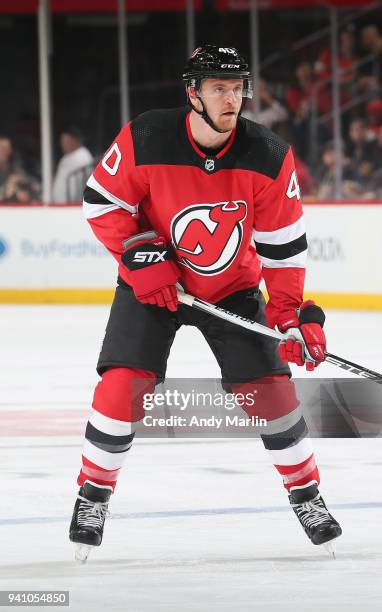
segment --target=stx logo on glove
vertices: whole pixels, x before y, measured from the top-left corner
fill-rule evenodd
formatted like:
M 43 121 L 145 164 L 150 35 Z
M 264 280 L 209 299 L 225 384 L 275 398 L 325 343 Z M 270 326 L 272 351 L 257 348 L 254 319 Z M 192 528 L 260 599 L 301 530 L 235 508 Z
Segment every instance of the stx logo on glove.
M 164 262 L 167 251 L 146 251 L 136 252 L 133 259 L 134 262 L 147 263 L 153 263 Z
M 172 251 L 168 249 L 164 238 L 153 231 L 147 231 L 123 241 L 124 252 L 122 253 L 121 262 L 129 271 L 129 283 L 132 287 L 135 296 L 142 304 L 166 308 L 171 311 L 176 312 L 178 302 L 176 284 L 179 274 Z

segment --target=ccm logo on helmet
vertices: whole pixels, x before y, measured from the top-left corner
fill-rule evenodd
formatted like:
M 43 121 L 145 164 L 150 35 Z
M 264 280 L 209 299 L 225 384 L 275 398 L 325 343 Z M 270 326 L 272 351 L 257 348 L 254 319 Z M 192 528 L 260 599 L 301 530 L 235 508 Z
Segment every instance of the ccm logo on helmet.
M 161 261 L 165 262 L 164 258 L 166 254 L 166 251 L 149 251 L 145 252 L 143 251 L 141 252 L 137 252 L 134 256 L 133 261 L 143 263 L 157 263 Z
M 236 53 L 235 49 L 231 48 L 225 48 L 219 47 L 219 52 L 235 55 L 236 55 Z
M 210 204 L 200 204 L 189 206 L 173 218 L 171 225 L 172 242 L 176 250 L 179 262 L 199 274 L 206 275 L 215 275 L 222 272 L 231 265 L 239 250 L 243 236 L 243 228 L 242 224 L 247 214 L 247 205 L 245 201 L 236 200 Z

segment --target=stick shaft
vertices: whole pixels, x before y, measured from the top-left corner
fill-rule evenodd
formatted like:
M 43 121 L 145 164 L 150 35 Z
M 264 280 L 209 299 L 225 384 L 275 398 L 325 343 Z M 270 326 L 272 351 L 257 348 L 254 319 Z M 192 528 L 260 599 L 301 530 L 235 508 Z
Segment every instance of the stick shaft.
M 325 355 L 326 361 L 343 369 L 350 372 L 358 375 L 365 378 L 371 379 L 380 384 L 382 384 L 382 374 L 376 372 L 365 367 L 355 363 L 333 354 L 326 351 Z
M 217 317 L 251 331 L 265 335 L 279 341 L 285 337 L 282 333 L 258 323 L 217 306 L 206 302 L 195 297 L 178 290 L 178 296 L 179 302 Z M 382 374 L 376 372 L 331 353 L 325 352 L 326 361 L 343 369 L 359 376 L 373 380 L 382 385 Z
M 250 319 L 246 318 L 204 301 L 178 290 L 178 298 L 180 302 L 217 317 L 249 330 L 255 332 L 268 336 L 280 341 L 284 337 L 282 333 L 255 322 Z

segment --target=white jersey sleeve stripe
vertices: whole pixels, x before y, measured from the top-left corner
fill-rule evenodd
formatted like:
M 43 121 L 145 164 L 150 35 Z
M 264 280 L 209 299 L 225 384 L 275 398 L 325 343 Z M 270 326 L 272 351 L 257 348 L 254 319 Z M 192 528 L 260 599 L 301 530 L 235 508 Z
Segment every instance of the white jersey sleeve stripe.
M 305 268 L 306 265 L 307 249 L 302 252 L 292 256 L 285 259 L 278 260 L 274 259 L 270 259 L 261 255 L 257 254 L 258 259 L 262 262 L 263 267 L 270 268 Z
M 102 204 L 92 204 L 87 202 L 83 199 L 83 211 L 86 219 L 90 219 L 98 217 L 102 215 L 110 212 L 114 210 L 119 210 L 121 207 L 115 204 L 106 205 Z
M 102 195 L 116 205 L 124 209 L 133 214 L 137 212 L 139 204 L 137 203 L 132 204 L 124 201 L 112 194 L 108 191 L 95 179 L 93 173 L 89 178 L 87 182 L 87 186 L 93 189 Z
M 288 243 L 302 236 L 305 232 L 305 224 L 304 219 L 302 216 L 296 222 L 290 225 L 270 232 L 253 230 L 253 239 L 258 243 L 263 243 L 277 245 Z

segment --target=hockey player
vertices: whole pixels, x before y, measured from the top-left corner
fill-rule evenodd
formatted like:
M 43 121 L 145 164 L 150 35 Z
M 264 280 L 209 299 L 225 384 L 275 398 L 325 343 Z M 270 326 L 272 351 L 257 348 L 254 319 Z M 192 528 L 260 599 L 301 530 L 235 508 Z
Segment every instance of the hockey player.
M 305 255 L 307 246 L 298 184 L 291 147 L 266 128 L 240 117 L 244 100 L 252 95 L 252 83 L 247 64 L 236 49 L 209 45 L 194 50 L 183 75 L 189 107 L 146 112 L 123 127 L 88 181 L 84 194 L 84 210 L 95 235 L 119 262 L 118 283 L 97 368 L 101 380 L 94 391 L 93 412 L 86 429 L 81 470 L 77 480 L 80 487 L 70 528 L 70 540 L 86 547 L 80 554 L 85 559 L 89 546 L 100 546 L 109 499 L 116 485 L 118 474 L 133 441 L 136 424 L 144 415 L 134 382 L 139 379 L 143 391 L 153 391 L 156 382 L 165 378 L 167 357 L 177 330 L 183 324 L 193 325 L 201 331 L 221 367 L 223 385 L 235 392 L 256 391 L 256 414 L 268 421 L 267 434 L 261 437 L 288 492 L 291 506 L 313 544 L 327 543 L 342 534 L 340 526 L 328 511 L 318 489 L 319 475 L 304 419 L 299 409 L 288 361 L 312 369 L 324 360 L 326 342 L 323 327 L 325 316 L 321 308 L 303 297 Z M 177 281 L 192 295 L 223 306 L 233 312 L 286 332 L 277 352 L 273 339 L 253 334 L 177 303 Z M 263 276 L 269 296 L 267 306 L 258 287 Z

